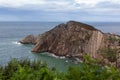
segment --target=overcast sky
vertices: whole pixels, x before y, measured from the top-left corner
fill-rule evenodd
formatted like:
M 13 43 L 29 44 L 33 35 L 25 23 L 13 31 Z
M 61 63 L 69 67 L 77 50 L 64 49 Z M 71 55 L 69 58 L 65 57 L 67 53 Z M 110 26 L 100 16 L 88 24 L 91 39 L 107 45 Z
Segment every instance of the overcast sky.
M 104 21 L 106 22 L 111 21 L 115 21 L 120 22 L 120 0 L 0 0 L 0 21 L 57 21 L 55 22 L 60 21 L 76 20 L 79 21 Z

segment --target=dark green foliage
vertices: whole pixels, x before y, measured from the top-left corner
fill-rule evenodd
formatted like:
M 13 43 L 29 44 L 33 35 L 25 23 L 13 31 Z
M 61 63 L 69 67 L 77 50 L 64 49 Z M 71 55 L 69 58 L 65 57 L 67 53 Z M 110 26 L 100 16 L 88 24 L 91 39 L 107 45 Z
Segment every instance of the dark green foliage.
M 0 67 L 0 80 L 120 80 L 120 71 L 117 69 L 113 67 L 104 67 L 97 65 L 95 60 L 91 59 L 89 56 L 85 55 L 85 59 L 86 63 L 80 63 L 83 64 L 79 67 L 80 66 L 74 67 L 69 67 L 69 69 L 65 72 L 60 72 L 55 68 L 51 68 L 53 69 L 48 68 L 46 64 L 44 63 L 42 63 L 38 61 L 32 61 L 31 63 L 31 61 L 27 59 L 23 60 L 18 60 L 14 59 L 9 62 L 8 65 L 4 66 L 5 67 Z
M 107 59 L 111 62 L 115 62 L 117 60 L 117 56 L 118 52 L 117 53 L 118 49 L 105 48 L 103 49 L 101 49 L 101 53 L 103 57 Z
M 117 42 L 119 42 L 120 40 L 120 38 L 116 38 L 115 36 L 109 36 L 108 40 L 112 43 Z
M 116 69 L 117 68 L 110 66 L 112 67 L 104 67 L 100 65 L 97 64 L 97 61 L 91 58 L 87 55 L 84 55 L 85 62 L 84 64 L 83 62 L 81 67 L 70 67 L 67 73 L 67 76 L 68 80 L 120 80 L 120 71 Z

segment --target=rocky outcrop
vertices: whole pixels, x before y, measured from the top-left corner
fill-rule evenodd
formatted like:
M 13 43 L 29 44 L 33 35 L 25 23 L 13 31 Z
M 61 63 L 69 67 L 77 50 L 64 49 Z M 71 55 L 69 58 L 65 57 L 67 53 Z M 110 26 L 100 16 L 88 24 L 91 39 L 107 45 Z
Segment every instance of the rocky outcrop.
M 104 46 L 100 44 L 102 44 L 102 39 L 103 41 L 104 34 L 100 31 L 91 26 L 86 24 L 73 21 L 70 21 L 65 24 L 61 24 L 57 26 L 53 29 L 38 36 L 39 37 L 35 46 L 32 50 L 34 52 L 49 52 L 59 56 L 73 56 L 79 54 L 85 53 L 89 53 L 92 57 L 95 57 L 97 52 L 101 46 Z
M 32 52 L 50 52 L 52 54 L 58 55 L 58 56 L 75 57 L 81 58 L 82 57 L 84 53 L 86 53 L 92 57 L 95 58 L 100 59 L 104 58 L 99 54 L 102 48 L 107 48 L 107 47 L 120 49 L 120 36 L 111 34 L 106 34 L 97 29 L 92 26 L 82 23 L 74 21 L 70 21 L 65 24 L 61 24 L 56 26 L 56 27 L 51 30 L 37 36 L 37 38 L 36 38 L 32 35 L 30 35 L 26 37 L 22 40 L 20 42 L 24 44 L 29 43 L 35 44 L 34 49 L 33 47 Z
M 34 35 L 29 35 L 27 36 L 23 39 L 19 41 L 20 43 L 25 44 L 36 44 L 36 37 L 35 39 Z

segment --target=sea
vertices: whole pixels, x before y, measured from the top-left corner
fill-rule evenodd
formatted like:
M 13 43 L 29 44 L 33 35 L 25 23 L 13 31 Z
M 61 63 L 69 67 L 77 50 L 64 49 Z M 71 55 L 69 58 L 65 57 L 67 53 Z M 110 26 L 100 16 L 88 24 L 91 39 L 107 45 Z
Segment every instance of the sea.
M 46 52 L 42 53 L 32 53 L 31 50 L 34 46 L 34 45 L 27 44 L 27 45 L 20 44 L 18 41 L 22 39 L 26 36 L 30 34 L 33 34 L 37 36 L 39 34 L 41 34 L 52 29 L 53 28 L 57 25 L 61 23 L 66 23 L 64 22 L 0 22 L 0 65 L 4 66 L 5 65 L 13 58 L 20 59 L 27 59 L 25 58 L 32 60 L 30 61 L 36 60 L 40 60 L 38 61 L 44 62 L 50 67 L 55 67 L 60 70 L 62 71 L 66 70 L 69 66 L 78 65 L 73 60 L 75 59 L 70 59 L 62 57 L 58 57 L 54 55 L 52 55 Z M 89 24 L 102 31 L 106 33 L 111 33 L 120 34 L 120 22 L 84 22 L 88 24 Z

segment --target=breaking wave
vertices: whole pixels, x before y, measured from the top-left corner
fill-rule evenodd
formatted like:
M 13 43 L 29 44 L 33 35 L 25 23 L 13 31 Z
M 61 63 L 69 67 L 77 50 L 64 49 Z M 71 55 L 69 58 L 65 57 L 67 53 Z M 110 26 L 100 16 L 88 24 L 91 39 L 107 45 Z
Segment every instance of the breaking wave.
M 47 52 L 42 54 L 46 54 L 53 57 L 61 59 L 65 59 L 65 56 L 58 56 L 52 53 L 49 53 Z
M 16 41 L 12 42 L 12 43 L 17 45 L 21 45 L 22 44 Z

